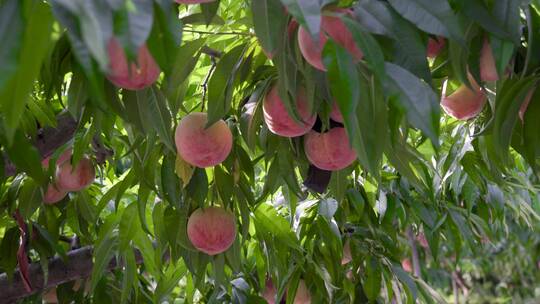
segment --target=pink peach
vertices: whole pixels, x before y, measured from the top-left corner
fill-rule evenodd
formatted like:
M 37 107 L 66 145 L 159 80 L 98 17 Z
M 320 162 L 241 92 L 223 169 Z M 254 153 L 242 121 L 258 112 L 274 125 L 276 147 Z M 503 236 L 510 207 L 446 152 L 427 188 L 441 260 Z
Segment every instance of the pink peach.
M 427 48 L 427 57 L 432 58 L 433 58 L 437 57 L 444 48 L 446 43 L 446 40 L 442 37 L 437 37 L 437 39 L 429 38 Z
M 276 304 L 280 302 L 276 300 L 277 291 L 270 278 L 268 278 L 265 283 L 265 288 L 262 295 L 268 304 Z
M 62 200 L 67 194 L 67 192 L 60 190 L 56 184 L 49 184 L 45 193 L 43 197 L 43 202 L 46 204 L 54 204 Z
M 335 16 L 323 15 L 321 18 L 321 30 L 319 36 L 319 41 L 317 45 L 306 28 L 300 27 L 298 34 L 298 41 L 300 50 L 303 56 L 309 64 L 320 70 L 325 71 L 326 69 L 323 62 L 322 56 L 322 52 L 327 41 L 328 37 L 332 38 L 337 44 L 347 49 L 356 61 L 359 61 L 363 56 L 362 52 L 356 45 L 355 40 L 345 24 L 340 18 Z M 349 10 L 340 9 L 338 10 L 334 10 L 334 13 L 339 13 L 350 14 Z
M 65 191 L 79 191 L 89 186 L 94 181 L 96 173 L 92 162 L 88 157 L 84 157 L 74 166 L 68 161 L 64 162 L 64 163 L 57 167 L 56 178 L 58 189 Z
M 232 148 L 233 138 L 232 134 L 225 121 L 221 120 L 206 128 L 207 120 L 208 122 L 207 114 L 196 112 L 186 116 L 181 120 L 176 129 L 175 136 L 176 147 L 179 154 L 185 161 L 194 166 L 202 168 L 211 167 L 222 163 L 228 156 Z
M 294 300 L 293 304 L 310 304 L 311 302 L 311 296 L 310 292 L 305 283 L 304 280 L 300 280 L 299 283 Z
M 304 149 L 309 162 L 318 168 L 325 170 L 332 171 L 340 170 L 346 168 L 354 162 L 356 158 L 356 153 L 351 147 L 345 129 L 340 127 L 330 129 L 327 133 L 320 133 L 312 131 L 305 136 L 304 141 Z
M 108 51 L 110 63 L 109 72 L 106 77 L 114 84 L 119 87 L 130 90 L 138 90 L 149 86 L 156 82 L 160 73 L 160 69 L 145 44 L 138 49 L 137 57 L 135 62 L 129 63 L 124 50 L 122 46 L 117 39 L 113 37 L 109 40 L 108 47 Z
M 209 207 L 204 209 L 198 209 L 192 213 L 188 220 L 187 231 L 188 237 L 194 246 L 199 250 L 209 255 L 215 255 L 226 251 L 233 243 L 236 237 L 237 230 L 234 215 L 223 208 L 217 207 Z
M 470 75 L 469 74 L 469 79 L 474 90 L 471 90 L 468 86 L 464 85 L 458 88 L 455 92 L 448 96 L 443 96 L 441 103 L 441 105 L 447 114 L 459 120 L 467 120 L 476 117 L 482 110 L 487 100 L 486 95 Z
M 263 102 L 263 111 L 266 124 L 271 132 L 278 135 L 286 137 L 294 137 L 303 135 L 310 131 L 316 120 L 316 116 L 311 113 L 308 108 L 308 102 L 305 93 L 303 89 L 299 89 L 296 99 L 296 109 L 303 123 L 298 122 L 290 116 L 282 100 L 279 95 L 277 86 L 274 86 L 267 94 Z
M 487 38 L 485 38 L 483 44 L 481 51 L 480 60 L 480 75 L 482 81 L 497 81 L 499 78 L 496 67 L 494 58 L 490 44 Z
M 336 102 L 334 102 L 332 108 L 332 110 L 330 114 L 330 118 L 336 122 L 343 123 L 344 121 L 342 114 Z
M 408 258 L 406 258 L 402 260 L 401 263 L 403 270 L 405 270 L 407 272 L 412 273 L 413 269 L 412 268 L 412 264 L 410 259 Z

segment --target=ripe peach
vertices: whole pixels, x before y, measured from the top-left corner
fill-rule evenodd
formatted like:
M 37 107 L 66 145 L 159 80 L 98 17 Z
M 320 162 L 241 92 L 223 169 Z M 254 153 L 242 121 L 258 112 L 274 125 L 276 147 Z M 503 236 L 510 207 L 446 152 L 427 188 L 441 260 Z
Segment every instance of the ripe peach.
M 523 122 L 524 120 L 524 116 L 527 109 L 534 93 L 536 89 L 537 88 L 532 88 L 528 93 L 520 107 L 519 114 L 518 112 L 519 117 Z
M 220 120 L 208 128 L 205 128 L 207 123 L 207 114 L 196 112 L 183 117 L 176 129 L 175 136 L 176 147 L 178 152 L 183 159 L 190 164 L 197 167 L 204 168 L 214 166 L 219 164 L 225 160 L 231 151 L 233 140 L 232 134 L 225 121 Z
M 344 265 L 352 261 L 352 257 L 351 253 L 350 242 L 351 241 L 347 240 L 344 245 L 343 248 L 343 252 L 342 257 L 341 264 Z
M 276 300 L 277 291 L 270 278 L 269 277 L 266 281 L 265 286 L 265 290 L 264 290 L 262 295 L 268 304 L 275 304 L 280 302 Z
M 277 86 L 274 86 L 267 94 L 263 103 L 263 111 L 266 124 L 271 132 L 278 135 L 286 137 L 294 137 L 303 135 L 310 131 L 316 120 L 316 116 L 310 113 L 306 96 L 303 89 L 299 89 L 296 98 L 296 109 L 303 123 L 300 123 L 294 120 L 289 114 L 282 100 L 279 95 Z
M 299 283 L 294 300 L 293 304 L 310 304 L 311 302 L 311 295 L 304 281 L 305 280 L 300 280 Z
M 69 160 L 72 154 L 72 149 L 70 148 L 68 148 L 59 156 L 56 162 L 56 165 L 60 165 Z M 49 166 L 49 162 L 51 157 L 50 156 L 42 160 L 42 165 L 45 169 L 46 168 Z
M 298 41 L 300 50 L 303 56 L 309 64 L 320 70 L 324 71 L 326 70 L 322 58 L 322 52 L 326 43 L 328 38 L 327 35 L 334 40 L 334 42 L 348 50 L 356 61 L 359 61 L 363 56 L 362 52 L 357 46 L 351 33 L 341 19 L 335 16 L 323 15 L 321 18 L 321 28 L 318 45 L 316 45 L 309 32 L 301 26 L 298 33 Z M 350 11 L 345 9 L 334 10 L 334 13 L 350 14 Z
M 342 114 L 336 102 L 334 102 L 332 108 L 332 110 L 330 114 L 330 118 L 336 122 L 343 123 L 344 121 Z
M 59 189 L 66 191 L 79 191 L 87 187 L 94 181 L 96 173 L 92 162 L 89 158 L 83 157 L 74 168 L 71 162 L 67 161 L 57 167 L 56 177 L 56 181 Z
M 195 210 L 189 218 L 187 228 L 187 233 L 188 237 L 194 246 L 199 250 L 209 255 L 215 255 L 226 251 L 233 243 L 236 237 L 237 230 L 234 215 L 223 208 L 217 207 L 207 207 L 209 208 Z
M 412 264 L 410 259 L 408 258 L 406 258 L 402 260 L 401 263 L 403 270 L 405 270 L 407 272 L 412 273 L 413 269 L 412 268 Z
M 483 44 L 481 51 L 480 60 L 480 75 L 482 81 L 497 81 L 499 78 L 496 67 L 495 62 L 490 44 L 487 38 L 485 38 Z
M 446 43 L 446 40 L 442 37 L 437 37 L 437 39 L 429 38 L 427 48 L 427 57 L 432 58 L 433 58 L 437 57 L 444 48 Z
M 304 139 L 304 147 L 306 155 L 311 164 L 323 170 L 334 171 L 343 169 L 352 164 L 356 158 L 356 153 L 351 147 L 345 129 L 340 127 L 330 129 L 327 133 L 320 133 L 312 131 L 307 134 Z
M 160 69 L 145 44 L 139 48 L 136 61 L 129 63 L 123 48 L 117 39 L 113 37 L 109 40 L 108 47 L 108 51 L 110 63 L 110 68 L 107 77 L 112 83 L 121 88 L 132 90 L 138 90 L 152 85 L 158 78 L 160 73 Z
M 60 190 L 56 184 L 49 184 L 45 193 L 43 197 L 43 202 L 46 204 L 53 204 L 58 202 L 62 200 L 67 194 L 67 192 L 65 191 Z
M 474 89 L 472 90 L 464 84 L 449 96 L 443 96 L 441 103 L 441 105 L 447 114 L 459 120 L 467 120 L 475 117 L 481 112 L 487 100 L 486 95 L 470 75 L 469 76 L 469 80 Z
M 213 2 L 216 0 L 175 0 L 177 3 L 182 4 L 191 4 L 208 3 Z

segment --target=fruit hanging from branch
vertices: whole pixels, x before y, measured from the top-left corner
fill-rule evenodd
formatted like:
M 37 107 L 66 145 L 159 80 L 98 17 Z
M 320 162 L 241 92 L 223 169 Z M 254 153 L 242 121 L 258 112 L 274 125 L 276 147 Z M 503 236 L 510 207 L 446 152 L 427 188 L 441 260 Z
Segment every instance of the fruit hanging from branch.
M 294 300 L 293 304 L 310 304 L 311 302 L 311 295 L 309 290 L 306 285 L 304 280 L 300 280 L 298 286 Z
M 273 133 L 285 137 L 295 137 L 304 135 L 313 127 L 316 121 L 316 116 L 310 112 L 306 95 L 304 89 L 300 88 L 297 93 L 295 103 L 296 101 L 295 108 L 300 117 L 301 123 L 290 116 L 279 94 L 277 85 L 271 88 L 264 99 L 263 106 L 264 119 L 268 128 Z
M 208 118 L 206 113 L 195 112 L 197 113 L 191 113 L 182 118 L 176 129 L 175 136 L 176 147 L 179 154 L 185 161 L 194 166 L 201 168 L 205 168 L 215 166 L 223 162 L 227 157 L 231 151 L 233 142 L 233 137 L 231 132 L 225 121 L 220 120 L 212 125 L 207 127 Z
M 187 226 L 187 234 L 189 239 L 195 248 L 209 255 L 216 255 L 225 252 L 233 243 L 235 241 L 237 232 L 235 218 L 232 213 L 220 207 L 209 207 L 207 208 L 201 208 L 194 211 L 189 218 Z
M 485 37 L 481 51 L 480 60 L 480 75 L 482 81 L 490 82 L 497 81 L 499 78 L 491 46 L 488 39 Z
M 309 162 L 320 169 L 331 171 L 335 171 L 343 169 L 352 164 L 356 159 L 356 152 L 351 148 L 347 134 L 344 128 L 339 127 L 335 127 L 324 133 L 319 133 L 315 131 L 309 132 L 304 138 L 304 149 Z
M 130 90 L 138 90 L 149 86 L 156 82 L 161 72 L 159 67 L 150 53 L 146 45 L 141 46 L 138 50 L 135 62 L 129 62 L 124 49 L 123 48 L 118 39 L 113 37 L 109 40 L 107 49 L 108 50 L 110 65 L 107 77 L 112 83 L 119 87 Z
M 441 52 L 444 48 L 446 44 L 446 40 L 442 37 L 438 37 L 435 39 L 430 37 L 428 41 L 427 50 L 427 57 L 432 58 L 436 58 Z
M 475 117 L 482 111 L 487 99 L 485 92 L 479 86 L 471 75 L 469 75 L 469 80 L 473 89 L 463 84 L 454 92 L 451 95 L 442 97 L 441 106 L 447 114 L 459 120 L 467 120 Z
M 83 157 L 77 164 L 73 164 L 69 161 L 66 161 L 58 166 L 56 174 L 56 180 L 58 188 L 64 191 L 79 191 L 87 187 L 92 184 L 95 178 L 96 174 L 95 169 L 91 160 L 87 157 Z
M 350 14 L 350 10 L 340 9 L 327 12 L 327 14 L 335 14 L 333 15 L 322 15 L 319 39 L 318 43 L 316 43 L 309 32 L 301 26 L 298 33 L 298 41 L 300 50 L 303 56 L 309 64 L 320 70 L 324 71 L 326 70 L 322 58 L 322 53 L 325 45 L 329 37 L 339 45 L 347 49 L 356 61 L 362 60 L 363 54 L 357 46 L 355 41 L 351 33 L 340 17 L 334 15 L 337 14 Z

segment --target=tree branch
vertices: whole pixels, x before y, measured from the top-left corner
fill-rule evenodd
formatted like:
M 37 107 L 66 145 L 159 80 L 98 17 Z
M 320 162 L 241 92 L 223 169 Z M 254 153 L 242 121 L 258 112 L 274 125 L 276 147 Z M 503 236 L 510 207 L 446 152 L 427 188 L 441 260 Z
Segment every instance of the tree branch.
M 40 262 L 32 263 L 29 268 L 29 277 L 33 286 L 31 291 L 26 291 L 20 272 L 17 268 L 12 281 L 8 280 L 7 273 L 0 274 L 0 303 L 11 303 L 34 294 L 67 282 L 89 277 L 92 273 L 93 263 L 92 254 L 94 249 L 90 246 L 80 248 L 70 251 L 67 255 L 67 259 L 65 262 L 59 257 L 54 258 L 49 261 L 48 270 L 48 281 L 44 283 L 44 275 L 41 267 Z M 121 266 L 121 263 L 114 257 L 107 266 L 107 270 L 112 270 Z M 139 250 L 135 250 L 135 257 L 137 265 L 143 262 L 142 255 Z M 168 260 L 168 255 L 163 258 Z
M 409 244 L 411 248 L 413 271 L 414 275 L 418 278 L 421 278 L 421 270 L 419 260 L 419 256 L 415 238 L 414 233 L 411 227 L 409 226 L 406 231 Z

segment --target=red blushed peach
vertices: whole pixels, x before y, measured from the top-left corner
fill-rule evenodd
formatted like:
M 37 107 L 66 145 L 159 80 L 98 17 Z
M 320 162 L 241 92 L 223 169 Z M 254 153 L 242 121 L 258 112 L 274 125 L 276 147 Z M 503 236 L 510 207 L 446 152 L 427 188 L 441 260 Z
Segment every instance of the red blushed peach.
M 265 288 L 262 294 L 263 298 L 265 299 L 268 304 L 275 304 L 280 302 L 278 301 L 276 301 L 277 290 L 276 289 L 272 282 L 272 280 L 268 278 L 266 281 L 265 286 Z
M 320 133 L 312 131 L 304 137 L 304 149 L 309 162 L 318 168 L 325 170 L 332 171 L 340 170 L 346 168 L 354 162 L 356 158 L 356 153 L 351 147 L 345 129 L 340 127 L 330 129 L 327 133 Z
M 447 114 L 459 120 L 467 120 L 476 117 L 482 110 L 487 100 L 486 95 L 470 75 L 469 76 L 469 80 L 474 89 L 472 90 L 464 84 L 449 96 L 443 96 L 441 103 L 441 105 Z
M 221 120 L 218 121 L 208 128 L 205 128 L 207 123 L 207 114 L 196 112 L 186 116 L 181 120 L 176 129 L 175 135 L 175 139 L 177 150 L 180 155 L 185 161 L 194 166 L 201 168 L 211 167 L 222 163 L 227 157 L 231 151 L 233 139 L 232 134 L 225 121 Z
M 330 114 L 330 118 L 336 122 L 343 123 L 344 121 L 343 117 L 341 113 L 337 104 L 337 103 L 334 102 L 332 108 L 332 110 Z
M 289 114 L 282 100 L 279 95 L 277 86 L 274 86 L 267 94 L 263 102 L 263 111 L 266 124 L 271 132 L 278 135 L 286 137 L 294 137 L 303 135 L 310 131 L 316 120 L 316 116 L 311 113 L 308 108 L 308 102 L 303 89 L 299 89 L 296 99 L 296 109 L 303 123 L 294 120 Z
M 234 215 L 223 208 L 217 207 L 211 207 L 203 209 L 198 209 L 189 217 L 187 228 L 187 235 L 194 247 L 203 252 L 209 255 L 215 255 L 226 251 L 233 243 L 236 237 L 237 231 Z
M 410 259 L 408 258 L 406 258 L 402 260 L 401 263 L 403 270 L 405 270 L 407 272 L 412 273 L 413 269 L 412 268 L 412 264 Z
M 300 50 L 303 56 L 309 64 L 320 70 L 325 71 L 326 69 L 323 62 L 322 56 L 322 52 L 327 41 L 328 37 L 332 38 L 337 44 L 347 49 L 356 61 L 359 61 L 363 56 L 362 52 L 357 46 L 351 33 L 340 17 L 324 15 L 321 18 L 321 30 L 319 36 L 319 41 L 317 45 L 307 30 L 302 27 L 300 27 L 298 34 L 298 41 Z M 350 14 L 350 10 L 341 9 L 333 11 L 336 13 Z
M 300 280 L 299 283 L 294 300 L 293 304 L 310 304 L 311 302 L 311 295 L 304 281 L 305 280 Z
M 138 90 L 152 85 L 158 78 L 161 70 L 145 45 L 141 46 L 138 51 L 137 57 L 135 62 L 129 63 L 123 48 L 117 39 L 113 37 L 109 40 L 108 47 L 108 51 L 110 63 L 109 72 L 106 77 L 115 85 L 122 88 L 132 90 Z
M 527 109 L 534 93 L 536 89 L 537 88 L 534 88 L 530 90 L 525 98 L 525 99 L 520 107 L 519 113 L 518 114 L 521 121 L 524 121 L 524 116 Z
M 432 58 L 433 58 L 437 57 L 444 48 L 446 43 L 446 40 L 442 37 L 437 37 L 437 39 L 429 38 L 427 48 L 427 57 Z
M 60 165 L 69 160 L 72 154 L 72 149 L 70 148 L 68 149 L 66 149 L 58 158 L 56 162 L 56 165 Z M 45 169 L 46 168 L 49 166 L 49 162 L 51 157 L 50 156 L 42 160 L 42 165 Z
M 495 62 L 490 44 L 487 38 L 485 38 L 483 44 L 481 51 L 480 60 L 480 75 L 482 81 L 497 81 L 499 78 L 496 67 Z
M 93 165 L 91 160 L 85 157 L 84 157 L 74 166 L 68 161 L 64 162 L 64 163 L 57 167 L 56 177 L 56 181 L 58 188 L 64 191 L 79 191 L 87 187 L 94 181 L 96 172 Z
M 67 194 L 67 192 L 58 189 L 58 186 L 55 184 L 49 184 L 43 198 L 43 202 L 46 204 L 54 204 L 62 200 Z
M 347 240 L 344 245 L 343 248 L 343 252 L 342 257 L 341 264 L 344 265 L 352 261 L 352 257 L 351 253 L 350 244 L 349 240 Z
M 181 4 L 193 4 L 208 3 L 213 2 L 216 0 L 174 0 L 178 3 Z

